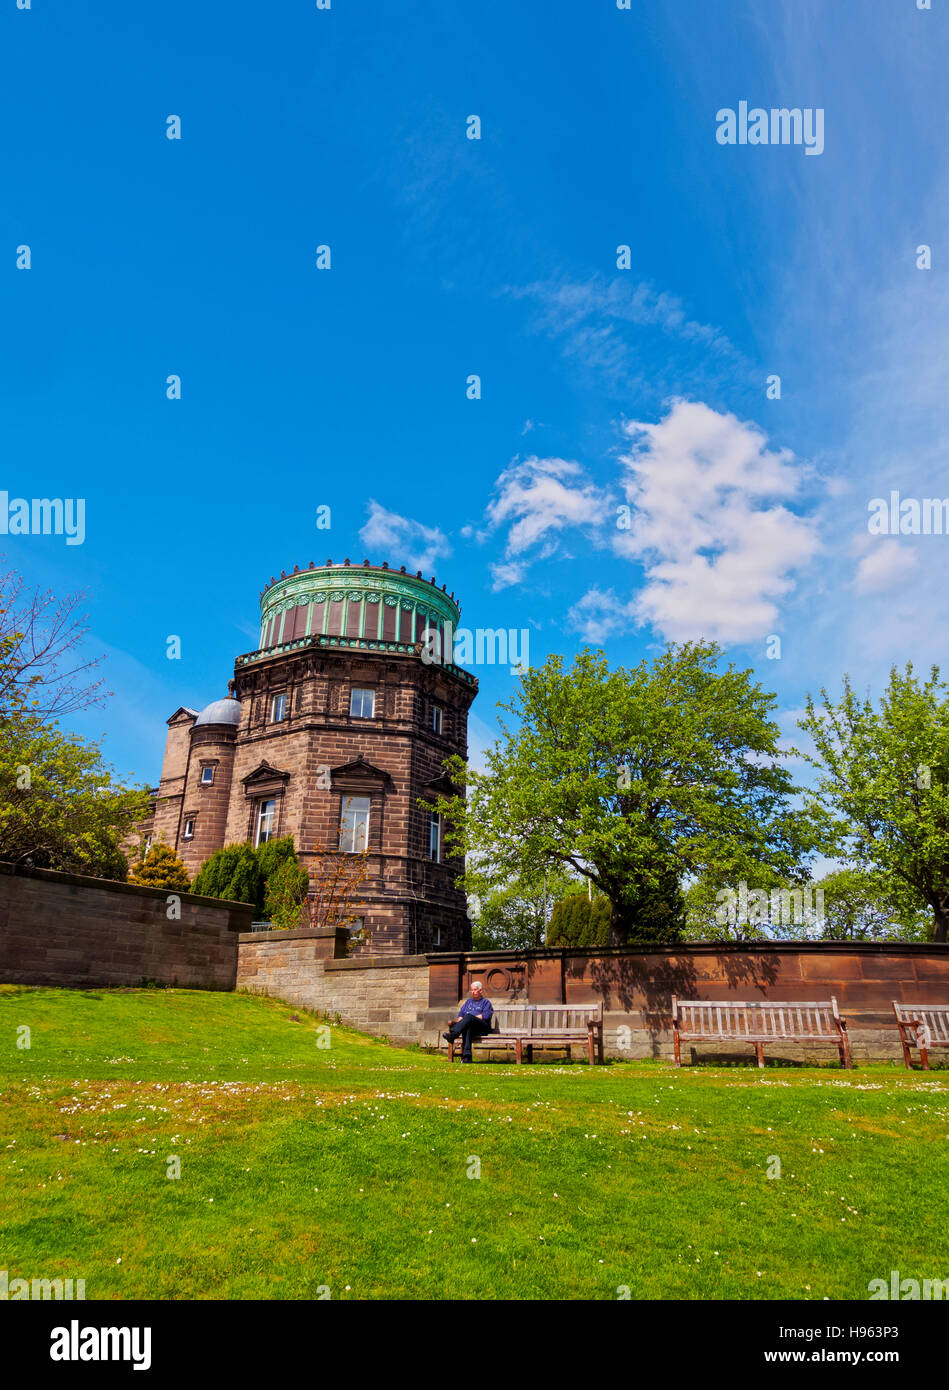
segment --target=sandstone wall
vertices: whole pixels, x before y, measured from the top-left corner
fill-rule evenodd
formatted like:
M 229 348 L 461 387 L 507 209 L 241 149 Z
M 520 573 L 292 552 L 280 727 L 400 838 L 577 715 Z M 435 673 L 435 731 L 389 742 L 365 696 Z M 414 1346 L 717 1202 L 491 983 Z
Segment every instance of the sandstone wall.
M 0 863 L 0 982 L 71 987 L 138 986 L 147 981 L 203 989 L 231 990 L 236 986 L 238 933 L 249 929 L 254 912 L 251 906 L 179 893 L 180 919 L 169 918 L 169 895 L 165 891 L 45 870 L 34 870 L 28 875 L 13 872 L 11 865 Z
M 347 1025 L 406 1045 L 427 1040 L 424 1019 L 428 1007 L 429 991 L 428 958 L 423 956 L 339 958 L 333 953 L 343 950 L 346 932 L 304 930 L 292 932 L 249 933 L 240 935 L 237 986 L 251 992 L 271 995 L 340 1020 Z
M 891 1001 L 914 1003 L 949 1002 L 949 947 L 942 945 L 864 942 L 763 943 L 759 942 L 599 949 L 588 951 L 556 950 L 447 953 L 431 957 L 431 1017 L 442 1016 L 477 978 L 492 999 L 541 1003 L 603 1001 L 606 1048 L 610 1055 L 631 1057 L 672 1056 L 671 996 L 684 999 L 824 1001 L 834 996 L 849 1027 L 854 1060 L 902 1057 Z M 765 1055 L 832 1060 L 836 1054 L 833 1044 L 769 1045 Z M 747 1044 L 686 1046 L 685 1059 L 690 1055 L 746 1058 L 754 1052 Z
M 342 950 L 343 934 L 302 932 L 253 934 L 240 937 L 238 986 L 284 998 L 397 1042 L 438 1045 L 441 1033 L 473 979 L 480 979 L 493 1002 L 572 1003 L 603 1002 L 606 1054 L 621 1059 L 672 1058 L 671 998 L 815 1001 L 835 997 L 848 1024 L 854 1060 L 901 1059 L 891 1002 L 949 1002 L 949 948 L 943 946 L 873 943 L 766 943 L 568 951 L 560 950 L 435 953 L 424 956 L 334 959 L 334 951 Z M 765 1055 L 824 1063 L 838 1059 L 834 1043 L 769 1045 Z M 683 1058 L 754 1061 L 750 1045 L 685 1044 Z

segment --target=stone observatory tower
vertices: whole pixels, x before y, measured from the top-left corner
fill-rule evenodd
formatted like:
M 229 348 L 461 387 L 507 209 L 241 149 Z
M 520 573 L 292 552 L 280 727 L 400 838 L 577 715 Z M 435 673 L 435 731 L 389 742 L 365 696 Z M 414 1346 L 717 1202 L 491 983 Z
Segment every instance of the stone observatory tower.
M 359 908 L 372 954 L 404 954 L 466 948 L 471 940 L 464 895 L 454 884 L 462 863 L 446 858 L 442 823 L 417 804 L 420 797 L 450 788 L 442 765 L 448 754 L 467 754 L 467 713 L 477 691 L 477 680 L 449 659 L 461 609 L 453 596 L 418 574 L 348 561 L 284 573 L 261 593 L 261 642 L 256 650 L 237 657 L 229 694 L 199 711 L 182 706 L 170 719 L 164 764 L 148 835 L 172 845 L 193 875 L 211 852 L 228 844 L 292 835 L 304 867 L 318 850 L 368 851 L 369 876 L 361 888 Z M 445 654 L 433 662 L 433 649 Z

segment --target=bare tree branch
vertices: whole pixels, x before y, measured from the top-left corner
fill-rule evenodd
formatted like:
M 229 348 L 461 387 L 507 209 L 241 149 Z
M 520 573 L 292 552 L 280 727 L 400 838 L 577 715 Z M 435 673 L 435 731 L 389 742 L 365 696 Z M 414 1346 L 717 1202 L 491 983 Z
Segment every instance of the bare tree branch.
M 12 569 L 0 573 L 0 718 L 26 712 L 43 720 L 52 720 L 88 707 L 101 706 L 111 693 L 103 689 L 104 680 L 89 681 L 87 677 L 105 658 L 84 658 L 80 650 L 87 631 L 85 616 L 78 611 L 85 598 L 79 592 L 57 599 L 50 591 L 30 590 L 22 576 Z

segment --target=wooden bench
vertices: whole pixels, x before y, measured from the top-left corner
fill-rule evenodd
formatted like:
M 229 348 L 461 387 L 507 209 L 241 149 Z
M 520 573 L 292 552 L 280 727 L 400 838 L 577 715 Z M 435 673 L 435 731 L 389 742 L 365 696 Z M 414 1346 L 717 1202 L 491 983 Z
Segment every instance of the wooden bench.
M 922 1068 L 929 1070 L 929 1050 L 933 1047 L 949 1047 L 949 1004 L 929 1005 L 906 1004 L 892 1001 L 894 1011 L 899 1029 L 904 1059 L 907 1068 L 912 1069 L 911 1046 L 916 1046 L 919 1051 Z
M 843 1065 L 849 1069 L 852 1065 L 846 1022 L 839 1015 L 836 998 L 820 1001 L 736 1001 L 682 1000 L 672 996 L 674 1054 L 676 1067 L 680 1065 L 680 1041 L 748 1042 L 754 1046 L 759 1068 L 764 1066 L 763 1048 L 765 1044 L 779 1042 L 832 1041 L 837 1045 Z
M 572 1043 L 581 1042 L 586 1045 L 590 1064 L 604 1061 L 603 1040 L 603 1001 L 594 1004 L 578 1005 L 539 1005 L 507 1004 L 493 1005 L 492 1030 L 473 1040 L 473 1048 L 514 1046 L 517 1064 L 522 1064 L 525 1046 L 529 1061 L 533 1061 L 533 1046 L 566 1046 L 569 1052 Z M 449 1060 L 454 1062 L 456 1046 L 460 1050 L 463 1039 L 456 1037 L 449 1045 Z

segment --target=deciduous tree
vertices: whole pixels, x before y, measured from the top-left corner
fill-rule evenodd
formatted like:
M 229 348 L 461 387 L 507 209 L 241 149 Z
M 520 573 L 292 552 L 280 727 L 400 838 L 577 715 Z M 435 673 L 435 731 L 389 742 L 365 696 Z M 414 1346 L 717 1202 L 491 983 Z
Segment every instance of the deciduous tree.
M 295 859 L 285 859 L 278 862 L 267 878 L 264 908 L 265 918 L 278 930 L 296 930 L 307 921 L 307 873 L 298 869 Z
M 842 697 L 836 702 L 822 689 L 820 704 L 808 696 L 805 716 L 799 725 L 812 739 L 813 750 L 803 753 L 821 773 L 819 785 L 809 802 L 816 815 L 829 806 L 835 816 L 834 833 L 840 855 L 859 869 L 872 870 L 886 900 L 911 911 L 925 906 L 931 914 L 933 940 L 945 943 L 949 921 L 949 690 L 935 665 L 926 680 L 917 677 L 910 662 L 902 672 L 893 667 L 886 691 L 877 704 L 855 692 L 848 676 L 844 678 Z
M 103 689 L 103 681 L 87 679 L 103 658 L 88 658 L 80 652 L 87 630 L 79 611 L 83 596 L 75 593 L 58 600 L 50 592 L 31 589 L 17 572 L 10 570 L 0 573 L 0 719 L 24 713 L 47 722 L 94 705 L 101 705 L 109 693 Z
M 502 884 L 495 883 L 472 868 L 464 877 L 464 885 L 472 907 L 472 945 L 475 950 L 502 949 L 529 949 L 541 947 L 547 943 L 549 926 L 558 904 L 568 890 L 577 888 L 577 878 L 558 871 L 552 871 L 532 879 Z
M 602 652 L 583 651 L 569 670 L 559 655 L 522 675 L 515 698 L 499 707 L 515 721 L 486 755 L 487 772 L 470 771 L 459 757 L 447 760 L 445 769 L 468 794 L 434 798 L 432 805 L 446 818 L 450 848 L 476 856 L 495 878 L 514 880 L 553 868 L 587 877 L 611 902 L 611 940 L 678 940 L 685 918 L 681 885 L 689 875 L 710 873 L 724 881 L 794 878 L 819 838 L 816 825 L 792 806 L 793 786 L 773 714 L 776 701 L 745 670 L 719 668 L 722 652 L 714 643 L 671 645 L 652 663 L 611 671 Z
M 124 881 L 129 868 L 121 846 L 148 810 L 147 790 L 126 786 L 103 761 L 99 745 L 63 731 L 42 716 L 23 712 L 0 718 L 0 859 Z
M 310 863 L 309 870 L 311 888 L 308 906 L 310 924 L 313 929 L 324 929 L 336 926 L 346 926 L 355 921 L 359 915 L 360 894 L 362 886 L 368 876 L 368 851 L 353 854 L 335 850 L 323 850 L 317 849 Z

